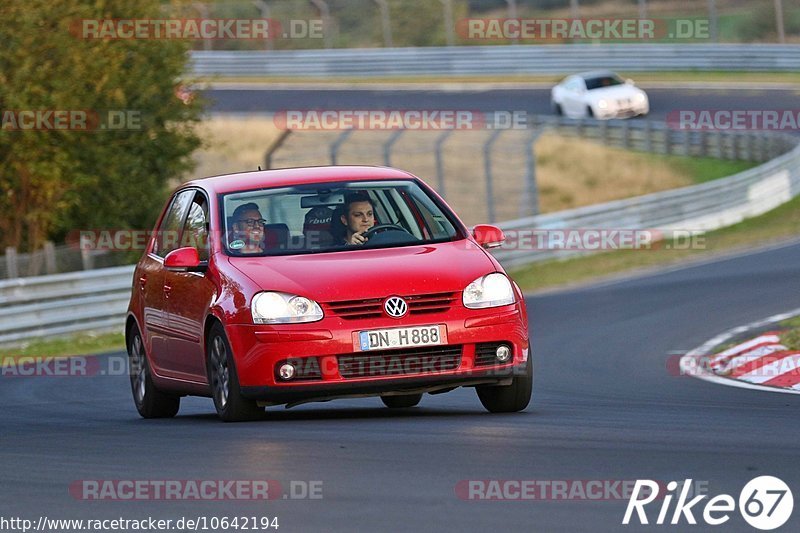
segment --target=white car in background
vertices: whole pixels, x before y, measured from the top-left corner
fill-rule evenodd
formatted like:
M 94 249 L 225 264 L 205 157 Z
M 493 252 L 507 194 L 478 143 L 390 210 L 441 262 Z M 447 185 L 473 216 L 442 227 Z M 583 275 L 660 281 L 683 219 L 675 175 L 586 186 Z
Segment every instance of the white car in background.
M 645 115 L 649 112 L 649 101 L 645 92 L 635 86 L 631 80 L 624 80 L 611 71 L 596 71 L 576 74 L 567 77 L 551 89 L 551 103 L 554 113 L 572 118 L 581 118 L 586 117 L 600 119 L 624 118 Z

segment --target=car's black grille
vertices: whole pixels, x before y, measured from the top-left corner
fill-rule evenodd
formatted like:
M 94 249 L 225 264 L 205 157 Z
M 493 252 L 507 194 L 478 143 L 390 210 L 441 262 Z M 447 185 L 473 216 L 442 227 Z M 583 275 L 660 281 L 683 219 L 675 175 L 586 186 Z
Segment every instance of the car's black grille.
M 385 316 L 383 305 L 385 298 L 372 298 L 374 299 L 327 302 L 324 306 L 333 314 L 345 319 L 355 319 L 374 318 Z M 458 297 L 459 292 L 438 293 L 418 295 L 401 296 L 407 303 L 409 316 L 447 311 Z
M 448 345 L 398 350 L 377 351 L 366 353 L 342 354 L 337 357 L 340 375 L 344 378 L 353 378 L 415 374 L 445 371 L 457 369 L 461 363 L 462 345 Z
M 476 345 L 474 366 L 482 366 L 507 364 L 513 360 L 513 345 L 509 342 L 495 342 L 493 343 L 481 343 Z M 496 356 L 496 349 L 502 344 L 508 346 L 512 351 L 512 359 L 504 363 L 497 361 Z
M 276 381 L 281 382 L 288 382 L 312 380 L 321 380 L 322 378 L 318 357 L 306 357 L 304 358 L 296 358 L 280 361 L 275 365 L 275 371 Z M 280 377 L 279 372 L 280 367 L 286 363 L 290 363 L 295 366 L 295 376 L 289 380 L 285 380 Z

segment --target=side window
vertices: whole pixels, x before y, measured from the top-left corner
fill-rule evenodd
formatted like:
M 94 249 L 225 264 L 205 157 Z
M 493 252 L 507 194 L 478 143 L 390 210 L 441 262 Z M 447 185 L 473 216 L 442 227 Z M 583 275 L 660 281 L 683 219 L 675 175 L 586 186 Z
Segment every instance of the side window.
M 200 261 L 207 261 L 209 254 L 208 229 L 207 223 L 208 219 L 208 205 L 203 195 L 198 192 L 190 206 L 183 229 L 181 240 L 181 247 L 185 247 L 189 246 L 197 249 Z
M 171 251 L 179 247 L 179 233 L 184 216 L 189 205 L 195 193 L 192 189 L 181 192 L 174 197 L 173 201 L 163 219 L 158 231 L 154 248 L 153 253 L 163 258 Z

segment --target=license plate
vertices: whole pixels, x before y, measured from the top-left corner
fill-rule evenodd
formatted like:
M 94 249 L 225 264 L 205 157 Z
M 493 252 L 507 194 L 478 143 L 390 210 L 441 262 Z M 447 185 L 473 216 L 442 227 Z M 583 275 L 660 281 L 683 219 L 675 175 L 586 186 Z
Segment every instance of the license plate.
M 421 326 L 363 331 L 358 332 L 356 342 L 356 351 L 364 351 L 435 345 L 446 344 L 447 340 L 446 329 L 444 325 L 432 325 L 428 326 Z

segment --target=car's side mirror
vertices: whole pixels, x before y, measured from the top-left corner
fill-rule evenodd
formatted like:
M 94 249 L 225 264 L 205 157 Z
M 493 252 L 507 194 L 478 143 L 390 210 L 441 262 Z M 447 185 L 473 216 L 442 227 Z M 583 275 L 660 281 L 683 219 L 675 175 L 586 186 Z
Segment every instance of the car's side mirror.
M 175 272 L 205 272 L 208 266 L 207 262 L 200 261 L 196 248 L 192 247 L 183 247 L 172 251 L 167 254 L 164 260 L 164 266 L 167 270 Z
M 471 233 L 478 244 L 487 249 L 499 247 L 504 243 L 505 239 L 504 232 L 496 226 L 484 224 L 479 224 L 474 227 Z

